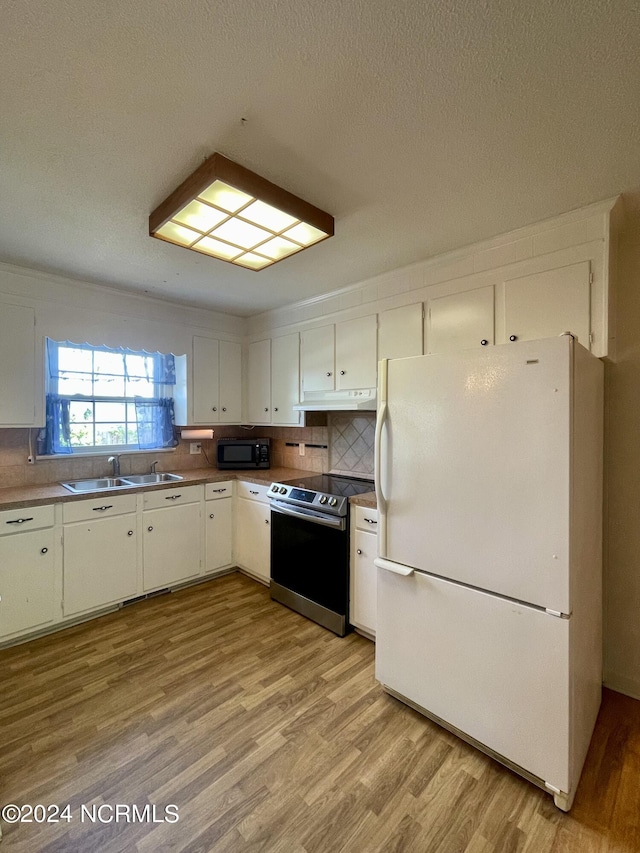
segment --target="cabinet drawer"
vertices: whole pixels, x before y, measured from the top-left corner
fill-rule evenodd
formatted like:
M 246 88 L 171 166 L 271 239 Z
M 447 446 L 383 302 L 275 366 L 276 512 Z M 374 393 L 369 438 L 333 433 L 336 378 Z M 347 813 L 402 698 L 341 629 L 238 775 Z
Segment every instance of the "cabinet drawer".
M 136 498 L 135 494 L 123 495 L 114 495 L 108 493 L 94 499 L 67 503 L 63 504 L 63 523 L 70 523 L 83 520 L 136 512 Z
M 268 502 L 268 491 L 271 484 L 259 484 L 242 481 L 237 483 L 237 487 L 236 494 L 240 497 L 260 501 L 265 503 Z
M 377 532 L 378 510 L 360 506 L 355 506 L 355 524 L 357 529 L 360 530 L 376 533 Z
M 205 500 L 211 500 L 229 497 L 233 495 L 233 481 L 222 481 L 224 482 L 211 483 L 205 484 Z
M 0 512 L 0 535 L 6 535 L 18 533 L 26 531 L 45 528 L 53 526 L 54 522 L 54 509 L 53 505 L 48 505 L 44 506 L 30 507 L 11 510 L 7 510 Z
M 176 505 L 198 502 L 202 495 L 202 485 L 190 485 L 192 486 L 177 487 L 170 489 L 155 490 L 143 493 L 143 505 L 145 510 Z

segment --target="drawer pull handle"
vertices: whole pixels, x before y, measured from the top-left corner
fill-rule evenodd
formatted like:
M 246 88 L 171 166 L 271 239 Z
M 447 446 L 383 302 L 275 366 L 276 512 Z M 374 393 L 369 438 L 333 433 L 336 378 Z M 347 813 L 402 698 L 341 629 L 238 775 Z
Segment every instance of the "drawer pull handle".
M 249 490 L 250 492 L 250 494 L 257 495 L 259 494 L 259 491 Z
M 111 508 L 113 508 L 113 505 L 104 505 L 102 506 L 93 508 L 93 511 L 105 511 Z
M 48 549 L 47 547 L 43 547 L 41 550 L 41 554 L 45 554 L 48 553 Z
M 212 512 L 209 516 L 210 519 L 213 519 L 215 517 L 213 513 Z
M 227 489 L 225 488 L 221 488 L 219 489 L 215 489 L 211 490 L 212 492 L 217 493 L 223 493 L 227 491 Z
M 128 536 L 132 536 L 134 532 L 133 530 L 129 530 L 127 533 Z
M 356 553 L 359 555 L 363 555 L 361 554 L 363 553 L 361 549 L 357 549 Z
M 181 497 L 181 494 L 179 494 L 177 495 L 166 496 L 165 498 L 167 500 L 175 500 Z
M 28 518 L 20 518 L 13 520 L 8 521 L 5 523 L 10 524 L 21 524 L 30 521 L 34 520 L 32 516 Z
M 153 526 L 148 526 L 147 530 L 150 532 L 154 531 L 153 530 Z
M 370 524 L 375 524 L 379 523 L 375 520 L 366 517 L 365 516 L 364 521 Z

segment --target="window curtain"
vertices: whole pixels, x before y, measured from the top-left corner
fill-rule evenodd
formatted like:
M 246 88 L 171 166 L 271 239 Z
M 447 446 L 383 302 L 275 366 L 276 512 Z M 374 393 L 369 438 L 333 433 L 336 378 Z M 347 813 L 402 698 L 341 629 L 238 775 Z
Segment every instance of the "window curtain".
M 46 394 L 46 424 L 44 429 L 39 431 L 37 443 L 37 455 L 68 454 L 72 453 L 70 430 L 70 401 L 55 394 Z
M 174 435 L 174 427 L 175 419 L 173 398 L 163 398 L 151 400 L 136 397 L 135 404 L 138 433 L 138 444 L 140 449 L 150 449 L 162 447 L 174 447 L 179 443 Z

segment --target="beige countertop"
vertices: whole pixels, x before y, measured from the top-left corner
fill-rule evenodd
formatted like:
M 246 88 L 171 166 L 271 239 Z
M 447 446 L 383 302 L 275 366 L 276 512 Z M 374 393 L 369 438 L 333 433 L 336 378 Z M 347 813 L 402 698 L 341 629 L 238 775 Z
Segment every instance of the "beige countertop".
M 375 492 L 373 491 L 350 497 L 350 504 L 354 505 L 363 506 L 368 508 L 377 509 L 377 501 Z
M 276 468 L 252 471 L 222 471 L 215 468 L 205 468 L 171 471 L 183 477 L 180 484 L 187 485 L 235 480 L 240 480 L 262 484 L 304 477 L 313 476 L 313 472 L 292 468 Z M 106 492 L 87 492 L 79 494 L 72 493 L 58 483 L 41 485 L 0 488 L 0 510 L 7 510 L 53 503 L 90 499 Z M 132 487 L 114 492 L 118 494 L 176 487 L 179 483 L 174 482 Z

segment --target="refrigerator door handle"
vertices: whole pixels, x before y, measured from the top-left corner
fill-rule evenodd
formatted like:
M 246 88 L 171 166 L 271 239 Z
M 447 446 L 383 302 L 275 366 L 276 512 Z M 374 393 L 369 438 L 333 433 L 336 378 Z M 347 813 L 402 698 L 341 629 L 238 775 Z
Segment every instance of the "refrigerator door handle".
M 406 577 L 410 576 L 414 573 L 414 569 L 392 561 L 378 557 L 374 559 L 374 563 L 377 567 L 399 575 L 406 576 Z
M 384 558 L 387 552 L 386 533 L 386 513 L 387 509 L 386 502 L 382 489 L 382 453 L 381 449 L 382 439 L 382 434 L 387 414 L 387 371 L 388 359 L 382 359 L 379 364 L 379 404 L 376 421 L 374 449 L 374 468 L 376 497 L 379 514 L 378 539 L 378 547 L 379 555 Z

